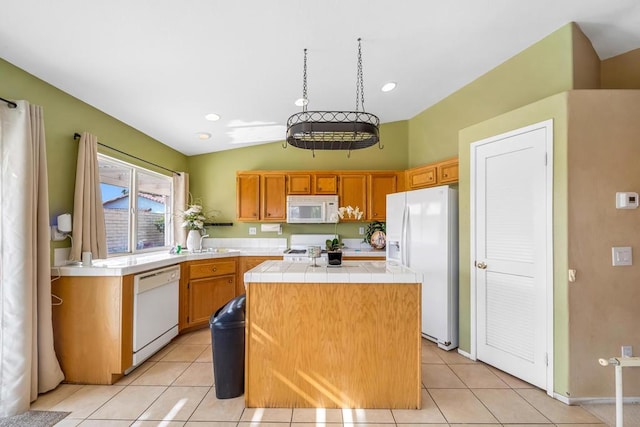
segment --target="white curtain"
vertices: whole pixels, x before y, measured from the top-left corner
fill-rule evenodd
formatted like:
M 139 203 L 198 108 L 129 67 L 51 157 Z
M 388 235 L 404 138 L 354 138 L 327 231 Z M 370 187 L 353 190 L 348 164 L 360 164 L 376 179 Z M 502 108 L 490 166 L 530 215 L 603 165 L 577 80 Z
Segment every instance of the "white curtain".
M 17 101 L 17 108 L 12 109 L 0 104 L 0 157 L 1 161 L 0 200 L 0 417 L 16 415 L 29 409 L 30 402 L 36 399 L 38 394 L 55 388 L 64 378 L 54 352 L 51 301 L 50 262 L 50 240 L 48 190 L 44 125 L 41 106 L 30 106 L 27 101 Z
M 93 258 L 102 259 L 107 258 L 106 232 L 102 202 L 97 154 L 98 139 L 95 135 L 83 132 L 79 142 L 76 173 L 73 216 L 72 239 L 72 247 L 69 258 L 71 260 L 80 261 L 82 252 L 91 252 Z
M 189 175 L 185 172 L 179 172 L 179 174 L 173 174 L 173 184 L 174 196 L 172 209 L 173 209 L 173 222 L 174 244 L 180 244 L 183 248 L 185 247 L 187 231 L 182 225 L 182 221 L 180 219 L 181 214 L 185 210 L 188 203 L 189 187 Z

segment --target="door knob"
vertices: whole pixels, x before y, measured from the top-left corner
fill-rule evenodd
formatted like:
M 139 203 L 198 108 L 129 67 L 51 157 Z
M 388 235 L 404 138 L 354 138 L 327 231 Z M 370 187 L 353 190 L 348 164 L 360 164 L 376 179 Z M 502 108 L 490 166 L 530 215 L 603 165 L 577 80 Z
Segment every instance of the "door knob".
M 487 267 L 486 263 L 482 262 L 480 262 L 476 264 L 477 268 L 482 269 L 486 269 Z

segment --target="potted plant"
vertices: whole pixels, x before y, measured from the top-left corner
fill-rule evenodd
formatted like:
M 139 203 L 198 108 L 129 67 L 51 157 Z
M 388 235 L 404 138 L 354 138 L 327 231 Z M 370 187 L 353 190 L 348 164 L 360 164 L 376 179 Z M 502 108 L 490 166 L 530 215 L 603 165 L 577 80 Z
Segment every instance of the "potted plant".
M 355 209 L 350 206 L 338 208 L 337 213 L 333 215 L 331 219 L 335 222 L 334 239 L 326 239 L 326 246 L 328 258 L 328 266 L 339 266 L 342 262 L 342 250 L 343 245 L 337 233 L 337 228 L 339 221 L 347 215 L 350 218 L 354 218 L 358 220 L 362 218 L 364 214 L 357 205 Z

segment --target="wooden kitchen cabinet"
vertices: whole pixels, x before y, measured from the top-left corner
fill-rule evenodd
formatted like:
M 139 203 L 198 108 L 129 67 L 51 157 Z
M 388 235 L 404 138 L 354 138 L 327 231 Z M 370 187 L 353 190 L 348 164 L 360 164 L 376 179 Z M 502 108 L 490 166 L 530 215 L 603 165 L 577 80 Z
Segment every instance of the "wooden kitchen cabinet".
M 180 330 L 207 325 L 211 316 L 219 308 L 236 296 L 237 257 L 225 258 L 190 261 L 184 264 L 185 278 L 182 299 L 185 303 L 181 305 L 180 322 Z
M 260 205 L 260 174 L 242 174 L 238 173 L 236 180 L 236 195 L 237 203 L 236 216 L 239 221 L 259 221 Z
M 438 173 L 438 184 L 444 184 L 458 182 L 458 159 L 457 158 L 438 163 L 437 167 Z
M 366 216 L 367 219 L 371 221 L 386 221 L 386 197 L 387 195 L 398 191 L 398 183 L 397 174 L 393 172 L 391 173 L 373 173 L 369 175 L 367 200 L 368 198 L 368 206 Z
M 314 194 L 325 195 L 333 195 L 338 194 L 338 177 L 336 174 L 318 173 L 314 173 Z
M 112 384 L 124 375 L 124 371 L 133 365 L 133 275 L 120 276 L 63 276 L 52 282 L 52 292 L 61 298 L 62 304 L 53 306 L 52 310 L 55 350 L 67 382 L 89 384 Z
M 245 273 L 265 261 L 270 260 L 281 260 L 284 258 L 281 256 L 244 256 L 239 258 L 239 267 L 238 278 L 236 286 L 236 296 L 240 295 L 246 292 L 244 284 L 244 273 Z
M 410 169 L 406 170 L 406 184 L 408 190 L 416 189 L 458 182 L 458 158 L 455 158 Z
M 409 190 L 423 188 L 431 186 L 436 185 L 437 181 L 437 169 L 435 165 L 426 165 L 420 167 L 414 168 L 407 170 L 407 175 L 406 179 L 407 185 Z
M 286 177 L 288 178 L 287 187 L 287 194 L 296 195 L 305 195 L 312 194 L 312 176 L 310 173 L 296 174 L 290 174 Z
M 287 175 L 287 194 L 304 195 L 334 195 L 338 194 L 338 177 L 336 174 L 328 173 L 320 173 L 312 171 L 306 173 L 289 172 Z
M 261 189 L 260 193 L 261 201 L 261 221 L 277 221 L 281 222 L 286 220 L 286 174 L 263 174 L 261 178 Z
M 236 216 L 239 221 L 267 221 L 281 222 L 286 220 L 286 175 L 283 173 L 253 173 L 237 172 L 236 201 L 237 205 Z
M 365 212 L 361 221 L 367 218 L 367 174 L 345 174 L 339 176 L 339 206 L 342 207 L 350 206 L 354 208 L 359 207 L 360 210 Z M 346 217 L 340 220 L 343 221 L 356 221 L 355 219 Z

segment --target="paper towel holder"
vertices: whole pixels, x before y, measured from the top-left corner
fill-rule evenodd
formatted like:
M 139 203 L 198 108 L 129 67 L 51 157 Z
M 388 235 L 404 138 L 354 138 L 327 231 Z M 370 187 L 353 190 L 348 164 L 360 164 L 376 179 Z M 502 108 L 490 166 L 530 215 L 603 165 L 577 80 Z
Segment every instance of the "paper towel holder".
M 279 224 L 261 224 L 261 232 L 275 232 L 279 234 L 279 235 L 282 234 L 282 224 L 277 223 Z

